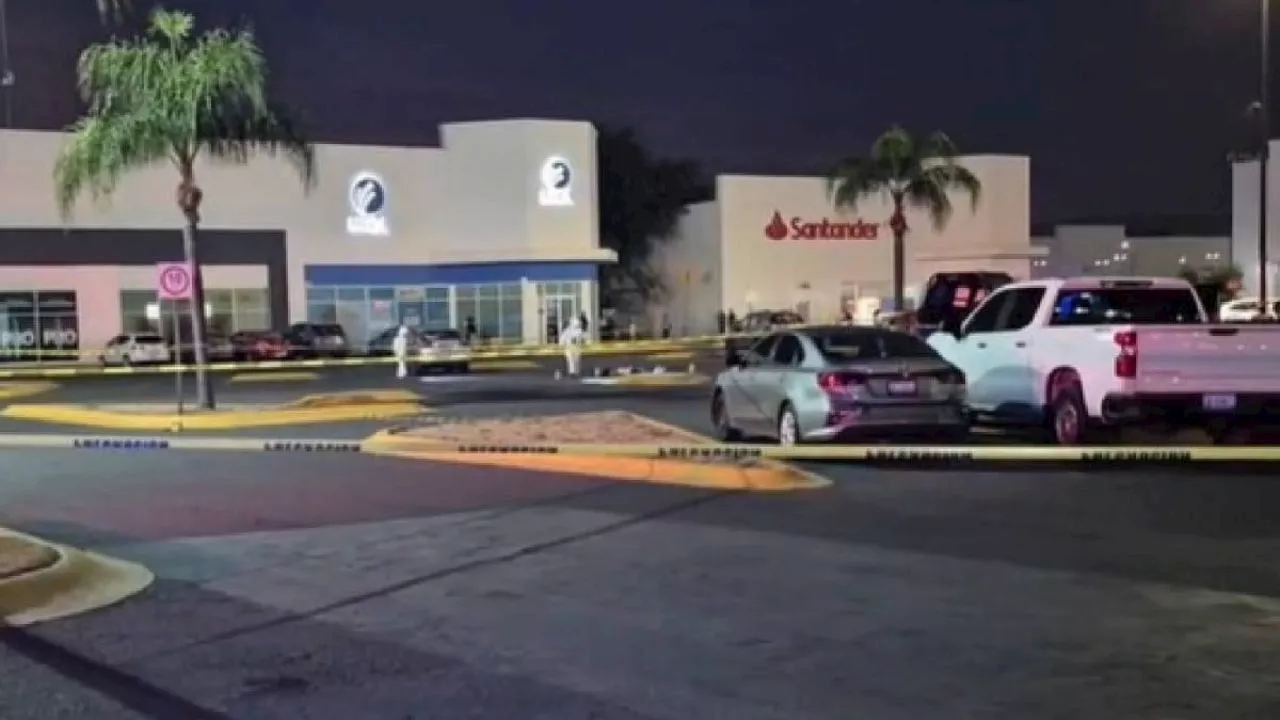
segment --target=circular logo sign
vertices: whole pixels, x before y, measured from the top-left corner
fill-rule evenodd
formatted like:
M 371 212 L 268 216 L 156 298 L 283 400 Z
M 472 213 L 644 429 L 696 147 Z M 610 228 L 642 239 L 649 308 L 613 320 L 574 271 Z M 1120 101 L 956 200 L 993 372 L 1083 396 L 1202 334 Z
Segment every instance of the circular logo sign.
M 348 198 L 351 211 L 354 215 L 362 217 L 376 217 L 381 215 L 386 207 L 386 194 L 385 185 L 379 176 L 370 172 L 361 172 L 354 176 L 349 187 L 349 194 Z
M 174 265 L 166 268 L 160 273 L 160 284 L 162 292 L 167 296 L 172 297 L 186 296 L 191 287 L 191 278 L 185 267 L 181 265 Z
M 551 156 L 544 161 L 539 174 L 540 187 L 538 195 L 540 205 L 551 207 L 570 206 L 574 204 L 572 196 L 573 169 L 568 160 L 560 156 Z

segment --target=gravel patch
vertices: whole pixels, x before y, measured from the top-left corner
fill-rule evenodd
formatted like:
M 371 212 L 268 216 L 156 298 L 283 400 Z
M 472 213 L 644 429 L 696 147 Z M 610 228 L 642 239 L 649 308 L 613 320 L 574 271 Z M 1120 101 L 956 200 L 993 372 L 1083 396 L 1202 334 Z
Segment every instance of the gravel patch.
M 590 443 L 613 444 L 689 444 L 692 438 L 680 432 L 654 425 L 635 414 L 623 411 L 600 411 L 566 414 L 490 419 L 461 420 L 411 428 L 403 431 L 401 436 L 447 443 L 470 444 L 577 444 Z

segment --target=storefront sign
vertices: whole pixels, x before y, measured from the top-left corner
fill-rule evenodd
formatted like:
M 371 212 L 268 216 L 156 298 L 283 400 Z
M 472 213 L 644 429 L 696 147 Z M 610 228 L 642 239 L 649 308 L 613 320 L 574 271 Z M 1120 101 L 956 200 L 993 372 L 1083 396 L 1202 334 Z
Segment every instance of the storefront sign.
M 0 359 L 25 359 L 36 354 L 31 351 L 40 350 L 46 352 L 73 352 L 79 348 L 77 305 L 76 293 L 67 291 L 0 293 Z
M 354 176 L 349 184 L 348 197 L 349 213 L 346 224 L 347 234 L 363 236 L 388 236 L 389 230 L 386 213 L 387 209 L 387 195 L 385 185 L 381 177 L 372 172 L 362 171 Z
M 540 206 L 547 207 L 569 207 L 575 204 L 572 196 L 573 170 L 568 160 L 560 156 L 551 156 L 543 162 L 539 175 L 540 187 L 538 193 L 538 201 Z
M 774 241 L 795 240 L 873 240 L 878 238 L 880 224 L 866 222 L 859 218 L 852 221 L 835 221 L 825 218 L 816 221 L 796 216 L 791 217 L 789 221 L 785 220 L 779 211 L 775 211 L 772 218 L 763 230 L 767 238 Z

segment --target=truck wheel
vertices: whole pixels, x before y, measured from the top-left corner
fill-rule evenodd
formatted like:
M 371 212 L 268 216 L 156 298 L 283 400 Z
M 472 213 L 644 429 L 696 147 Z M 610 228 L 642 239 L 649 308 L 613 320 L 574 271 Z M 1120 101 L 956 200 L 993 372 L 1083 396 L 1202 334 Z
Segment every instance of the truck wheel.
M 1080 387 L 1063 387 L 1055 396 L 1050 406 L 1049 416 L 1051 437 L 1056 444 L 1068 446 L 1085 444 L 1088 438 L 1088 430 L 1089 418 Z

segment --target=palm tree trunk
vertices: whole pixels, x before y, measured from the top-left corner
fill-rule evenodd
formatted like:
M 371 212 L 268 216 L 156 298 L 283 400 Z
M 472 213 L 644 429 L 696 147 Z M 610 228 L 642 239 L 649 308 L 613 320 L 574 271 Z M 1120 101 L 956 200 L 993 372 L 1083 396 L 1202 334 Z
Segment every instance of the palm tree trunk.
M 895 208 L 890 220 L 890 227 L 893 233 L 893 260 L 892 264 L 893 310 L 900 312 L 905 310 L 905 237 L 907 230 L 907 225 L 902 202 L 895 197 Z
M 190 308 L 194 361 L 196 368 L 197 407 L 211 410 L 215 408 L 215 399 L 207 366 L 207 330 L 205 308 L 205 296 L 201 266 L 198 253 L 197 230 L 197 223 L 195 219 L 189 218 L 183 229 L 183 243 L 185 259 L 191 269 L 192 275 Z

